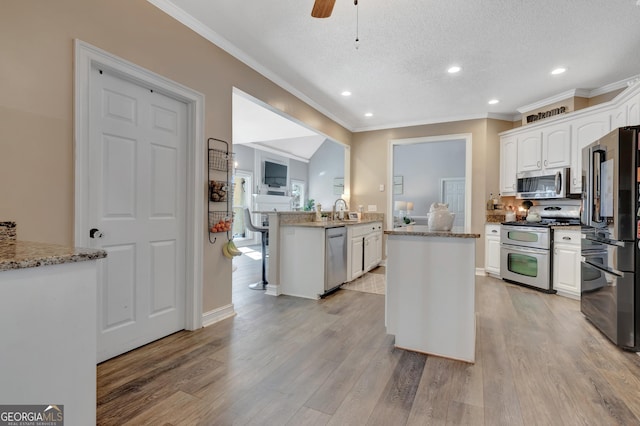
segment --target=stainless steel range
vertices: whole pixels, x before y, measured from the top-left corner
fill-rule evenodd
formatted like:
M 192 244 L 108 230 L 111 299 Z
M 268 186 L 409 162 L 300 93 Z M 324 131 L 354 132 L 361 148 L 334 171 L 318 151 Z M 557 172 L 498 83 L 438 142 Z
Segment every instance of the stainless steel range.
M 501 223 L 501 243 L 500 272 L 503 279 L 510 282 L 527 286 L 550 293 L 555 293 L 552 284 L 552 257 L 553 227 L 568 225 L 580 225 L 580 205 L 553 205 L 533 206 L 529 209 L 528 220 Z

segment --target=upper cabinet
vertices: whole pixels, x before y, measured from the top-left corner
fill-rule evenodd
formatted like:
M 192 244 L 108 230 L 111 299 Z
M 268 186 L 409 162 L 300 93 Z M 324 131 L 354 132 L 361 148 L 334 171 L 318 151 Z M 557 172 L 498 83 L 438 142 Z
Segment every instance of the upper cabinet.
M 542 144 L 543 160 L 542 162 L 543 168 L 547 168 L 570 167 L 571 163 L 571 127 L 570 123 L 563 122 L 555 125 L 551 125 L 542 131 Z
M 538 129 L 537 131 L 528 132 L 517 136 L 517 172 L 531 171 L 540 170 L 542 167 L 542 144 L 541 133 Z
M 515 136 L 506 136 L 501 138 L 500 153 L 500 193 L 503 195 L 515 195 L 517 190 L 516 181 L 518 155 L 517 144 L 517 140 Z
M 534 171 L 552 168 L 567 167 L 571 166 L 571 127 L 569 123 L 562 123 L 550 126 L 524 133 L 518 136 L 517 150 L 518 150 L 517 172 Z
M 599 138 L 605 135 L 611 130 L 610 123 L 610 110 L 604 110 L 577 119 L 571 122 L 572 126 L 572 141 L 573 149 L 571 173 L 570 176 L 571 184 L 570 193 L 581 193 L 582 189 L 582 149 Z
M 506 195 L 514 195 L 517 172 L 534 171 L 555 168 L 570 167 L 570 193 L 579 195 L 582 191 L 582 149 L 616 128 L 633 125 L 640 125 L 640 83 L 637 83 L 617 96 L 611 101 L 541 122 L 521 127 L 501 134 L 500 183 L 501 192 Z

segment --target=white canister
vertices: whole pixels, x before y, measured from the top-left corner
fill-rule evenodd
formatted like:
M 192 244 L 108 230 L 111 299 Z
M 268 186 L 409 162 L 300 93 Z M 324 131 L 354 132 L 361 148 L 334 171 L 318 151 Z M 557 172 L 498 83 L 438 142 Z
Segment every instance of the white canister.
M 505 219 L 506 222 L 511 222 L 516 221 L 516 216 L 515 212 L 511 211 L 507 211 L 509 212 L 506 212 Z

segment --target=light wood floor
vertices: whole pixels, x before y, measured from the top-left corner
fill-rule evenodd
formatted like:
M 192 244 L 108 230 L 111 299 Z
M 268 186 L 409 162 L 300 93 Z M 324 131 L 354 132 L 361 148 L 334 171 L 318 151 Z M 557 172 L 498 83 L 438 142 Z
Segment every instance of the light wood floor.
M 233 300 L 238 316 L 194 332 L 180 332 L 98 365 L 98 423 L 102 425 L 247 425 L 640 425 L 640 356 L 615 348 L 581 316 L 578 301 L 536 292 L 487 277 L 477 277 L 477 361 L 474 365 L 395 349 L 392 336 L 384 334 L 384 296 L 345 290 L 319 301 L 284 296 L 272 297 L 245 287 L 259 278 L 259 262 L 242 258 L 234 275 Z

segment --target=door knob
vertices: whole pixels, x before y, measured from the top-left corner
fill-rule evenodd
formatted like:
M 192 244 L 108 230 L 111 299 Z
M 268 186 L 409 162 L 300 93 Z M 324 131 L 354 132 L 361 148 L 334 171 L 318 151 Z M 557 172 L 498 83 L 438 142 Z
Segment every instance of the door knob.
M 90 231 L 90 238 L 101 238 L 103 237 L 103 233 L 96 228 L 92 228 Z

